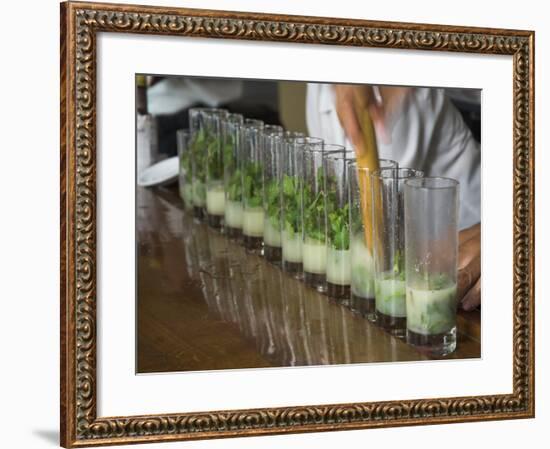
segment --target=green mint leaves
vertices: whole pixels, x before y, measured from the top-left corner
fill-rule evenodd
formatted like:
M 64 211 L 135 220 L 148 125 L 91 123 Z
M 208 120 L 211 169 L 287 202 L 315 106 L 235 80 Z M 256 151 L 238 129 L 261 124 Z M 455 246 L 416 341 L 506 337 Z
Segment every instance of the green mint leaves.
M 317 189 L 315 189 L 309 184 L 304 185 L 303 194 L 304 213 L 303 218 L 304 231 L 306 236 L 314 240 L 321 242 L 325 242 L 325 197 L 323 173 L 322 169 L 317 170 L 317 177 L 316 181 L 317 185 Z
M 265 201 L 264 204 L 264 209 L 266 212 L 272 226 L 276 229 L 280 229 L 281 209 L 281 200 L 280 196 L 281 192 L 279 187 L 279 183 L 277 179 L 273 179 L 264 186 L 265 191 L 264 194 Z
M 325 208 L 324 191 L 319 191 L 315 196 L 312 190 L 311 186 L 304 186 L 303 194 L 304 198 L 304 223 L 303 223 L 305 235 L 310 238 L 321 242 L 325 242 Z
M 191 153 L 193 161 L 193 177 L 201 182 L 205 182 L 206 178 L 205 165 L 207 152 L 206 145 L 206 136 L 204 131 L 205 130 L 201 128 L 193 140 L 191 144 Z
M 207 149 L 207 160 L 208 178 L 211 180 L 221 180 L 223 177 L 223 155 L 222 150 L 221 139 L 218 137 L 209 136 L 206 147 Z
M 393 272 L 396 279 L 404 280 L 404 259 L 400 250 L 396 250 L 395 254 L 394 255 Z
M 308 184 L 304 185 L 303 194 L 303 202 L 304 206 L 303 223 L 305 236 L 320 242 L 325 242 L 325 229 L 332 247 L 337 250 L 348 250 L 350 243 L 349 214 L 349 204 L 339 208 L 336 197 L 336 179 L 332 176 L 326 176 L 322 168 L 318 168 L 315 181 L 317 189 Z M 325 223 L 325 214 L 328 210 L 327 220 Z
M 241 170 L 237 169 L 230 175 L 227 183 L 226 192 L 229 201 L 241 201 L 242 197 L 242 181 L 241 177 L 242 175 Z
M 328 229 L 329 241 L 332 247 L 337 250 L 348 250 L 350 242 L 349 217 L 349 204 L 347 204 L 341 208 L 336 208 L 328 214 Z
M 245 165 L 242 179 L 243 199 L 247 207 L 253 208 L 262 206 L 262 166 L 258 163 L 250 162 Z
M 282 185 L 283 193 L 282 191 L 284 210 L 284 223 L 285 231 L 291 235 L 301 231 L 300 226 L 301 204 L 301 200 L 299 178 L 286 175 L 283 175 Z
M 437 274 L 432 274 L 425 272 L 423 276 L 425 284 L 428 290 L 433 290 L 431 291 L 440 290 L 446 288 L 452 284 L 452 283 L 446 274 L 441 273 Z

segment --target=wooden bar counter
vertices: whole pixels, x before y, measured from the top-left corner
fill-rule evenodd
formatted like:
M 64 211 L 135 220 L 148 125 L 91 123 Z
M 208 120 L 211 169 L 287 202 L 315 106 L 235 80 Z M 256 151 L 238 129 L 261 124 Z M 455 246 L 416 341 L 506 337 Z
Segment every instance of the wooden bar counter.
M 393 337 L 365 319 L 309 288 L 258 256 L 249 254 L 237 243 L 231 241 L 224 235 L 194 220 L 190 211 L 185 211 L 175 188 L 146 189 L 137 187 L 137 314 L 137 372 L 141 373 L 358 363 L 427 360 L 425 356 L 402 340 Z M 479 311 L 468 314 L 460 314 L 458 322 L 459 332 L 457 350 L 447 358 L 480 358 L 480 326 Z

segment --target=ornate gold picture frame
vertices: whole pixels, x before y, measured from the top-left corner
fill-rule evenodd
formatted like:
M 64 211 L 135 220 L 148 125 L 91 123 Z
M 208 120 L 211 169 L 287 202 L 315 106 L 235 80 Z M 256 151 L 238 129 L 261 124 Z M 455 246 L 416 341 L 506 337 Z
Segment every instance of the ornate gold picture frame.
M 61 444 L 65 447 L 89 446 L 337 430 L 534 417 L 534 32 L 529 31 L 386 22 L 125 5 L 69 2 L 61 5 L 61 368 Z M 513 56 L 513 78 L 510 83 L 513 90 L 513 252 L 513 390 L 511 394 L 355 403 L 290 407 L 141 416 L 99 417 L 97 413 L 98 379 L 97 373 L 96 242 L 96 175 L 96 93 L 97 35 L 101 33 L 126 33 L 335 45 L 407 50 L 423 50 Z

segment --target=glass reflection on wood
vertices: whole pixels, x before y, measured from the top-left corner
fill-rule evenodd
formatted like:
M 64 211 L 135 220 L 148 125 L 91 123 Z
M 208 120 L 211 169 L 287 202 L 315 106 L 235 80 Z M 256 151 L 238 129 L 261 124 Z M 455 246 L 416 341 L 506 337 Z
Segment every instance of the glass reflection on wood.
M 138 239 L 137 290 L 138 325 L 137 366 L 138 373 L 177 371 L 294 366 L 414 360 L 427 358 L 412 347 L 384 332 L 363 318 L 317 292 L 260 257 L 249 253 L 237 242 L 193 219 L 191 214 L 184 211 L 177 192 L 166 189 L 138 189 L 137 230 Z M 476 343 L 477 353 L 470 348 L 468 354 L 455 354 L 470 357 L 479 356 L 479 348 Z M 468 351 L 468 345 L 462 342 L 461 347 Z

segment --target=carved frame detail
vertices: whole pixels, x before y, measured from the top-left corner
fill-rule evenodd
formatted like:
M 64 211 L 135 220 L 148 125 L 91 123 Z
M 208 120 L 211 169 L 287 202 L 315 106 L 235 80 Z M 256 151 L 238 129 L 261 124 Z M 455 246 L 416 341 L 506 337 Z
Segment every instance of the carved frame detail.
M 302 432 L 534 417 L 534 32 L 356 20 L 107 4 L 69 2 L 61 4 L 61 364 L 61 440 L 65 447 Z M 96 68 L 96 36 L 98 32 L 132 33 L 373 47 L 506 55 L 513 55 L 514 146 L 513 175 L 514 227 L 513 393 L 499 395 L 292 407 L 108 418 L 97 417 L 96 408 L 97 385 L 96 372 Z

